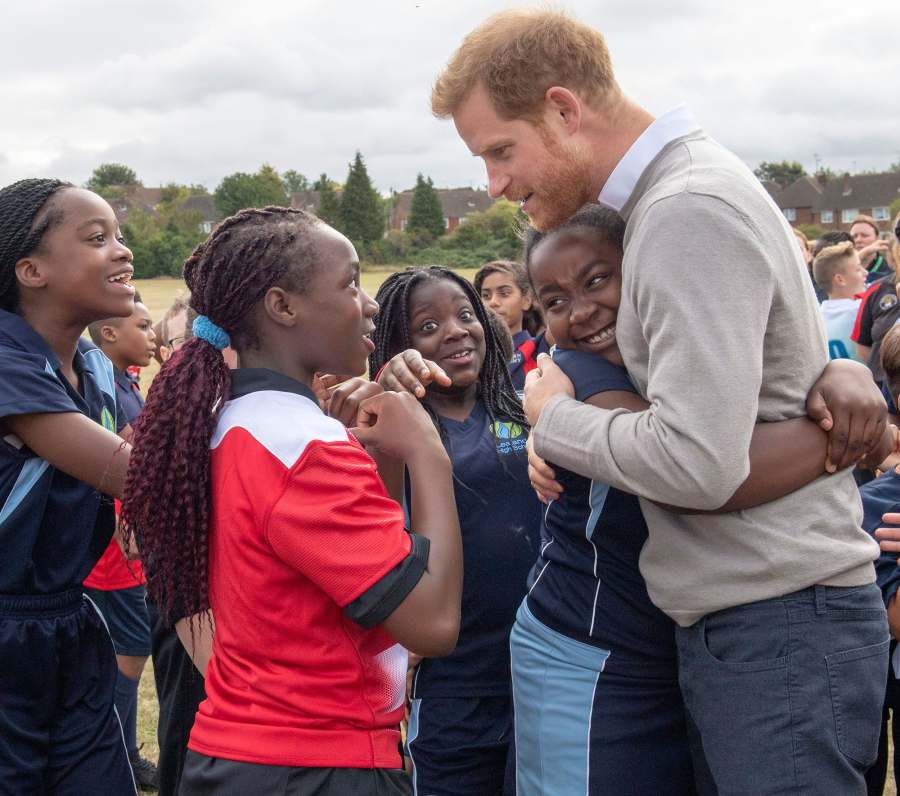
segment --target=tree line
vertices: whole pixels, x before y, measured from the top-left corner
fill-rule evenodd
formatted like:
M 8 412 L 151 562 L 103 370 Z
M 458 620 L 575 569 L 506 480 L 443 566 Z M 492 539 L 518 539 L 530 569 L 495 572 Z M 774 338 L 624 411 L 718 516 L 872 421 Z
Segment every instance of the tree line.
M 185 259 L 206 236 L 202 214 L 186 202 L 193 196 L 210 196 L 219 214 L 224 218 L 246 207 L 290 204 L 291 194 L 316 190 L 318 199 L 317 216 L 346 235 L 354 244 L 366 265 L 441 264 L 453 267 L 475 267 L 493 259 L 514 259 L 521 249 L 520 230 L 523 221 L 517 205 L 501 199 L 485 212 L 471 212 L 457 229 L 448 234 L 439 197 L 431 179 L 418 174 L 405 230 L 389 230 L 390 215 L 398 196 L 382 197 L 370 179 L 362 154 L 357 151 L 343 183 L 336 182 L 323 173 L 313 181 L 294 169 L 279 173 L 272 165 L 264 164 L 254 173 L 238 172 L 225 176 L 211 194 L 201 185 L 166 184 L 162 189 L 162 199 L 150 210 L 134 199 L 134 189 L 143 186 L 136 172 L 126 164 L 104 163 L 97 167 L 84 185 L 128 212 L 121 230 L 134 254 L 136 277 L 179 276 Z

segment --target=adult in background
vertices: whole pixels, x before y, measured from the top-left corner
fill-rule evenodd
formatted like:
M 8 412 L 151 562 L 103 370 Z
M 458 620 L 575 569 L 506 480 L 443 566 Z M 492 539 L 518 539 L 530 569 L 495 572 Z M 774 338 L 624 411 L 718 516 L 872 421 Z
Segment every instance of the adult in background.
M 467 36 L 435 84 L 431 107 L 438 117 L 451 117 L 470 151 L 486 163 L 490 195 L 519 202 L 535 227 L 545 230 L 559 224 L 585 202 L 598 199 L 626 219 L 622 296 L 614 334 L 632 379 L 652 407 L 642 412 L 601 409 L 574 401 L 572 384 L 547 356 L 528 377 L 525 402 L 539 457 L 640 496 L 650 535 L 640 565 L 653 601 L 676 620 L 681 684 L 689 712 L 699 789 L 704 793 L 864 793 L 864 771 L 876 758 L 889 634 L 872 564 L 877 545 L 860 528 L 861 506 L 850 469 L 825 477 L 780 500 L 740 513 L 676 515 L 650 501 L 705 510 L 722 507 L 748 475 L 748 449 L 754 423 L 805 415 L 804 397 L 828 361 L 821 323 L 795 239 L 758 182 L 741 162 L 709 138 L 684 106 L 655 119 L 620 91 L 602 35 L 558 11 L 516 10 L 493 16 Z M 847 362 L 848 372 L 860 371 L 860 387 L 874 391 L 860 365 Z M 864 435 L 867 449 L 883 431 L 883 419 Z M 845 428 L 832 437 L 831 456 L 847 434 Z
M 872 274 L 873 250 L 889 265 L 885 276 L 870 284 L 863 296 L 851 337 L 856 344 L 858 352 L 865 358 L 876 382 L 883 386 L 885 376 L 881 361 L 880 350 L 882 339 L 900 318 L 900 299 L 897 292 L 897 280 L 893 265 L 900 256 L 900 246 L 897 242 L 896 228 L 900 219 L 900 213 L 894 221 L 895 232 L 892 243 L 878 239 L 872 231 L 875 222 L 866 216 L 859 216 L 851 227 L 852 238 L 862 263 Z M 892 403 L 889 394 L 885 392 L 887 399 Z M 874 239 L 875 243 L 866 243 Z
M 859 254 L 862 263 L 868 272 L 867 282 L 871 283 L 892 275 L 895 269 L 895 264 L 891 257 L 889 241 L 880 239 L 880 230 L 873 217 L 866 215 L 858 215 L 852 223 L 850 229 L 850 235 Z

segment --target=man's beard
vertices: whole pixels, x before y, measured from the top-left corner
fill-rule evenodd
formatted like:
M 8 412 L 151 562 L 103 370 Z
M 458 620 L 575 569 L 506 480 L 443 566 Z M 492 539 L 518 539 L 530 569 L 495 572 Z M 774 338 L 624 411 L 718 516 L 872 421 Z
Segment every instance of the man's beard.
M 548 155 L 548 164 L 535 181 L 535 193 L 538 199 L 538 214 L 534 217 L 528 216 L 532 226 L 539 231 L 544 232 L 562 224 L 587 202 L 594 198 L 590 194 L 588 164 L 574 152 L 561 146 L 550 139 L 545 139 Z

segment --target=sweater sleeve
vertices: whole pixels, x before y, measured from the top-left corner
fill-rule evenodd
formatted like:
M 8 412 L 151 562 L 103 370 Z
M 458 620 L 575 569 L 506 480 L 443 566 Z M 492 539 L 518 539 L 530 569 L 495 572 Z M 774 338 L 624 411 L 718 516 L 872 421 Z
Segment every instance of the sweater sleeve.
M 546 460 L 652 500 L 704 510 L 718 508 L 728 500 L 749 474 L 749 446 L 758 412 L 758 398 L 762 381 L 764 341 L 775 288 L 775 269 L 756 232 L 734 208 L 719 199 L 703 195 L 681 194 L 660 201 L 650 208 L 630 241 L 627 266 L 634 270 L 624 282 L 622 303 L 628 302 L 635 311 L 649 349 L 646 397 L 652 406 L 643 412 L 601 409 L 558 396 L 547 403 L 534 430 L 536 452 Z

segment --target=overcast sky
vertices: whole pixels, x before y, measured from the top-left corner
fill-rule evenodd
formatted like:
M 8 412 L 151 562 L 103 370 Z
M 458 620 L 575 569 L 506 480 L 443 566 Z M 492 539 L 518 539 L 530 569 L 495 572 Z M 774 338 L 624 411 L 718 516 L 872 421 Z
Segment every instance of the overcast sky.
M 115 160 L 133 167 L 146 186 L 175 181 L 215 186 L 226 173 L 256 170 L 265 160 L 281 171 L 294 168 L 312 178 L 324 171 L 341 182 L 356 149 L 361 151 L 380 191 L 410 188 L 420 170 L 440 186 L 485 185 L 483 169 L 457 137 L 451 122 L 433 120 L 427 107 L 431 82 L 466 32 L 492 11 L 525 3 L 459 0 L 189 0 L 118 0 L 28 0 L 0 8 L 0 186 L 25 176 L 55 176 L 82 183 L 98 163 Z M 895 2 L 851 4 L 845 0 L 726 2 L 707 0 L 580 0 L 562 5 L 605 33 L 621 86 L 654 115 L 686 101 L 707 131 L 754 167 L 760 160 L 797 159 L 811 172 L 815 156 L 836 170 L 881 169 L 900 159 L 900 18 Z

